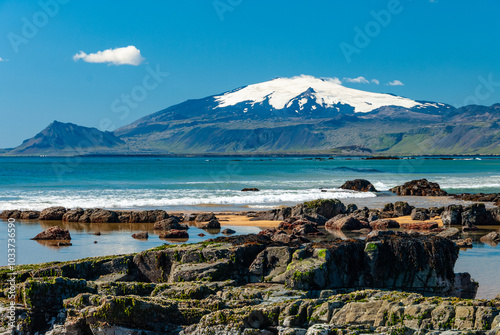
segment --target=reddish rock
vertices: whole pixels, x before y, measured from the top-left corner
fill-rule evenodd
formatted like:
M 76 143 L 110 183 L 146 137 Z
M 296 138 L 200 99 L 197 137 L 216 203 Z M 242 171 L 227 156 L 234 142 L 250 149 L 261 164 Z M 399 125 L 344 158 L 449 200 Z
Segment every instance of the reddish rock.
M 160 238 L 189 238 L 189 235 L 186 230 L 178 230 L 172 229 L 174 230 L 170 230 L 166 231 L 159 235 Z
M 58 226 L 54 226 L 40 233 L 33 238 L 33 240 L 71 240 L 71 237 L 69 231 L 65 229 L 63 229 Z

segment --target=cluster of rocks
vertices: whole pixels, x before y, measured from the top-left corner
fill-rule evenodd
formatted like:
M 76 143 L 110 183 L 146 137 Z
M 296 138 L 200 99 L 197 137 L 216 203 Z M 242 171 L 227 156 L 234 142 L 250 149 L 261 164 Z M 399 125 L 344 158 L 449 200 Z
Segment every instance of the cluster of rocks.
M 134 217 L 138 217 L 149 222 L 160 219 L 160 221 L 155 221 L 152 229 L 162 231 L 158 236 L 163 239 L 188 239 L 189 235 L 187 231 L 190 226 L 181 222 L 185 221 L 194 223 L 197 227 L 207 230 L 216 230 L 221 228 L 220 222 L 213 213 L 201 213 L 193 215 L 179 216 L 170 215 L 163 211 L 156 210 L 154 211 L 143 211 L 134 213 Z M 32 240 L 71 240 L 69 231 L 58 226 L 54 226 L 36 235 Z M 63 211 L 64 207 L 53 207 L 46 210 L 42 211 L 44 218 L 50 216 L 51 220 L 57 220 L 53 218 L 68 219 L 68 213 L 73 219 L 74 210 L 69 210 Z M 98 217 L 102 218 L 104 214 L 108 217 L 109 213 L 116 214 L 116 212 L 98 209 L 91 211 L 99 216 L 90 216 L 94 219 Z M 140 239 L 146 239 L 150 236 L 146 230 L 132 235 L 133 238 Z M 225 234 L 234 234 L 233 230 L 227 230 Z M 71 221 L 75 223 L 80 221 Z M 72 245 L 67 243 L 63 245 Z
M 372 234 L 365 240 L 337 240 L 319 243 L 281 242 L 263 235 L 253 235 L 225 237 L 198 244 L 159 247 L 131 255 L 94 258 L 77 261 L 17 267 L 16 323 L 19 334 L 47 333 L 52 335 L 61 334 L 276 334 L 323 334 L 368 332 L 386 333 L 395 330 L 409 333 L 448 329 L 497 331 L 500 301 L 479 301 L 443 298 L 447 296 L 473 299 L 478 285 L 466 274 L 455 274 L 453 270 L 458 254 L 455 243 L 443 237 L 381 231 Z M 4 293 L 9 289 L 9 270 L 0 269 L 0 282 Z M 0 308 L 0 315 L 7 315 L 7 308 Z M 414 293 L 391 292 L 386 290 L 401 290 Z
M 419 180 L 415 180 L 411 181 L 399 186 L 390 189 L 390 191 L 398 195 L 403 196 L 444 196 L 448 195 L 447 192 L 441 189 L 438 183 L 430 182 L 425 179 L 421 179 Z
M 486 207 L 483 203 L 478 203 L 467 206 L 455 205 L 448 206 L 442 211 L 441 217 L 444 225 L 453 225 L 462 226 L 464 231 L 477 230 L 477 225 L 498 225 L 500 222 L 500 209 L 499 207 L 488 209 Z
M 491 202 L 495 204 L 496 206 L 500 206 L 500 193 L 492 193 L 488 194 L 482 193 L 473 194 L 467 193 L 463 193 L 461 194 L 457 194 L 453 195 L 453 198 L 462 200 L 466 201 L 481 202 Z

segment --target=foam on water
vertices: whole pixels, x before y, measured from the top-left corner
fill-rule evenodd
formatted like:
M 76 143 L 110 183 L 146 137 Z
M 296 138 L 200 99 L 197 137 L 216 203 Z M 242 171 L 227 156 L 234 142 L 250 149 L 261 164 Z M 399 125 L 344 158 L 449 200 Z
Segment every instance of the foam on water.
M 0 202 L 0 210 L 13 209 L 24 209 L 39 210 L 52 206 L 63 206 L 69 208 L 81 207 L 86 208 L 102 207 L 118 209 L 139 207 L 144 208 L 161 208 L 177 206 L 215 205 L 252 205 L 259 208 L 274 207 L 284 203 L 298 203 L 318 199 L 336 198 L 340 199 L 359 198 L 372 198 L 377 196 L 373 193 L 362 193 L 338 189 L 318 190 L 320 189 L 288 190 L 281 189 L 273 190 L 266 190 L 258 192 L 244 192 L 233 190 L 161 190 L 139 189 L 126 189 L 122 190 L 84 190 L 77 193 L 70 191 L 36 191 L 28 194 L 16 191 L 8 192 L 6 198 L 11 199 Z

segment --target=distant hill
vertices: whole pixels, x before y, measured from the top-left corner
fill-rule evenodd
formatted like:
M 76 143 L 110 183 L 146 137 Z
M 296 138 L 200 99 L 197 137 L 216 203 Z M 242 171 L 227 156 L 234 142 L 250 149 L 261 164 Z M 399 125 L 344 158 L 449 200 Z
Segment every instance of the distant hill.
M 20 146 L 8 152 L 9 155 L 51 155 L 55 154 L 68 155 L 94 153 L 110 151 L 109 149 L 113 149 L 120 148 L 122 152 L 125 142 L 120 139 L 110 132 L 102 132 L 95 128 L 82 127 L 71 123 L 63 123 L 55 121 L 49 125 L 49 126 L 32 138 L 24 141 Z
M 186 101 L 142 118 L 111 133 L 69 124 L 54 123 L 39 134 L 8 153 L 12 155 L 61 154 L 94 153 L 145 154 L 261 154 L 267 153 L 288 154 L 309 154 L 404 155 L 500 154 L 500 104 L 489 106 L 467 106 L 460 108 L 441 103 L 413 100 L 389 94 L 372 93 L 344 87 L 339 82 L 332 79 L 320 79 L 308 76 L 278 78 L 267 82 L 246 86 L 221 94 L 200 99 Z M 86 145 L 79 145 L 82 140 Z

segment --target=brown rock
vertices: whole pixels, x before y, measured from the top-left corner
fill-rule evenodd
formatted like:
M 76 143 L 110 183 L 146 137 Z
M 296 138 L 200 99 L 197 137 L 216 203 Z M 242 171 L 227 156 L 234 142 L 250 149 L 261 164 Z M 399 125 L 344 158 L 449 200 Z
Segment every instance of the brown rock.
M 189 238 L 189 235 L 186 230 L 168 230 L 159 235 L 160 238 Z
M 401 228 L 416 230 L 429 230 L 434 229 L 439 227 L 438 223 L 433 221 L 429 221 L 427 222 L 417 222 L 413 223 L 401 224 Z
M 439 184 L 427 181 L 425 178 L 420 180 L 415 180 L 408 182 L 403 185 L 394 187 L 390 189 L 390 191 L 397 194 L 401 196 L 446 196 L 448 192 L 446 192 L 440 188 Z
M 213 214 L 215 213 L 201 213 L 197 215 L 195 219 L 195 222 L 208 222 L 214 219 L 216 219 L 216 216 Z
M 42 220 L 56 220 L 61 221 L 63 217 L 66 212 L 66 208 L 62 207 L 52 207 L 42 210 L 40 213 L 39 219 Z
M 326 222 L 325 227 L 330 229 L 349 230 L 357 230 L 365 228 L 369 228 L 369 224 L 356 218 L 352 216 L 347 216 L 343 214 L 340 214 L 329 220 Z
M 33 238 L 33 240 L 71 240 L 71 237 L 69 231 L 65 229 L 63 229 L 58 226 L 54 226 L 40 233 Z
M 138 239 L 148 239 L 149 235 L 147 231 L 142 231 L 144 232 L 134 233 L 132 236 L 133 238 Z
M 389 219 L 381 219 L 377 220 L 370 222 L 370 225 L 372 229 L 385 229 L 400 228 L 400 224 L 397 221 Z
M 119 222 L 118 214 L 116 212 L 108 210 L 102 209 L 95 209 L 90 216 L 90 221 L 93 223 L 115 223 Z

